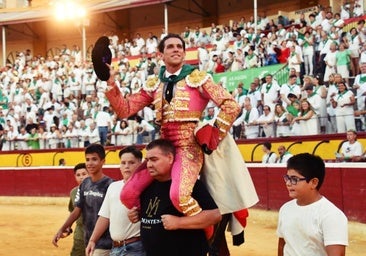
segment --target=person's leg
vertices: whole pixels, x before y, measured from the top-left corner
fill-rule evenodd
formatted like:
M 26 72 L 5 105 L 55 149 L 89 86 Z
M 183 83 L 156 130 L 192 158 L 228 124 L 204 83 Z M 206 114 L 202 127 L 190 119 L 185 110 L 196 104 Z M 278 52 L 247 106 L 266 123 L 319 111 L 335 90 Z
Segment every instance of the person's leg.
M 140 133 L 137 134 L 137 138 L 136 142 L 138 145 L 143 143 L 143 135 Z
M 309 75 L 309 69 L 310 65 L 309 60 L 309 55 L 304 55 L 304 63 L 305 75 Z
M 353 58 L 351 58 L 352 61 L 351 62 L 353 63 L 354 69 L 352 73 L 352 77 L 353 75 L 354 77 L 358 75 L 360 73 L 359 62 L 359 58 L 357 57 Z
M 242 126 L 241 124 L 237 126 L 233 126 L 233 134 L 235 139 L 240 139 Z
M 131 243 L 126 245 L 125 248 L 124 254 L 120 254 L 117 256 L 144 256 L 145 254 L 144 248 L 142 242 L 140 241 L 136 241 L 138 242 Z
M 73 245 L 70 254 L 70 256 L 77 256 L 84 255 L 85 253 L 85 244 L 83 239 L 74 239 L 73 241 Z
M 314 54 L 312 54 L 308 56 L 309 60 L 308 59 L 309 63 L 309 73 L 308 75 L 312 76 L 314 72 Z
M 98 127 L 99 136 L 101 145 L 104 145 L 105 142 L 104 137 L 104 132 L 103 127 Z
M 154 141 L 156 136 L 156 130 L 155 129 L 150 132 L 151 136 L 151 141 Z
M 112 250 L 107 249 L 109 250 L 105 249 L 95 249 L 92 256 L 108 256 L 110 255 L 110 251 Z
M 219 223 L 215 225 L 214 234 L 210 242 L 209 255 L 210 256 L 229 256 L 230 254 L 227 243 L 225 233 L 227 225 L 232 215 L 233 214 L 224 214 L 223 216 L 222 214 L 222 219 Z
M 120 198 L 123 204 L 129 209 L 133 208 L 135 206 L 139 208 L 140 206 L 140 201 L 139 199 L 140 195 L 145 188 L 153 181 L 153 179 L 146 168 L 146 161 L 141 164 L 133 174 L 131 178 L 127 181 L 122 190 L 120 196 Z
M 196 200 L 192 196 L 193 188 L 198 178 L 203 162 L 203 153 L 201 148 L 196 144 L 189 147 L 177 148 L 177 152 L 175 158 L 171 173 L 172 178 L 172 182 L 170 190 L 170 197 L 172 202 L 176 209 L 177 209 L 187 216 L 193 216 L 201 212 L 202 209 Z M 204 229 L 207 240 L 212 237 L 214 229 L 213 225 Z
M 180 211 L 184 214 L 188 216 L 192 216 L 197 214 L 202 211 L 202 210 L 198 203 L 192 196 L 193 188 L 197 180 L 202 166 L 203 160 L 203 153 L 201 149 L 198 145 L 192 145 L 191 147 L 177 148 L 177 151 L 171 173 L 172 179 L 172 183 L 170 191 L 170 197 L 174 206 Z
M 123 254 L 125 250 L 125 247 L 121 247 L 123 246 L 119 247 L 113 247 L 110 252 L 110 256 L 121 256 L 126 254 Z
M 352 130 L 356 130 L 356 126 L 354 114 L 352 113 L 349 114 L 344 117 L 345 129 L 345 131 Z
M 336 117 L 336 123 L 337 129 L 337 133 L 345 133 L 346 131 L 345 125 L 345 121 L 343 117 L 343 116 L 340 115 L 342 114 L 338 114 Z
M 330 133 L 337 133 L 337 127 L 336 116 L 332 115 L 334 116 L 330 116 L 330 121 L 332 129 L 332 132 Z

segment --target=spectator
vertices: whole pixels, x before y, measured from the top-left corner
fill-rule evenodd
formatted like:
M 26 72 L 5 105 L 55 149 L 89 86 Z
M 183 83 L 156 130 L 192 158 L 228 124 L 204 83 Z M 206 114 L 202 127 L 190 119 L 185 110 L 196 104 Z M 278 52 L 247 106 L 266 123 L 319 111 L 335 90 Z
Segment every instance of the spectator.
M 84 120 L 81 120 L 80 123 L 80 128 L 78 130 L 78 135 L 77 135 L 79 139 L 79 147 L 82 148 L 86 148 L 90 143 L 89 138 L 90 130 L 89 126 L 87 126 Z
M 259 128 L 257 123 L 256 122 L 259 116 L 258 110 L 256 108 L 252 108 L 251 102 L 249 97 L 245 98 L 243 110 L 242 115 L 240 116 L 234 121 L 233 126 L 236 127 L 243 127 L 244 125 L 244 131 L 245 136 L 247 139 L 256 138 L 259 136 Z M 240 134 L 244 132 L 242 131 L 240 131 Z
M 351 16 L 355 17 L 359 17 L 363 15 L 364 15 L 364 9 L 363 5 L 364 5 L 363 1 L 357 0 L 354 1 L 353 10 L 353 15 Z
M 318 47 L 319 56 L 316 63 L 317 63 L 317 66 L 316 73 L 319 73 L 324 74 L 326 66 L 325 60 L 324 59 L 327 54 L 331 48 L 331 45 L 335 43 L 334 42 L 328 38 L 328 36 L 327 32 L 324 31 L 321 26 L 318 26 L 319 32 L 319 43 L 317 47 Z M 324 81 L 327 81 L 327 77 L 325 76 L 324 75 L 325 79 Z M 336 45 L 332 46 L 335 47 L 335 46 Z
M 293 103 L 295 103 L 299 104 L 298 99 L 298 98 L 295 94 L 289 93 L 287 97 L 289 102 L 290 102 L 286 108 L 286 111 L 292 116 L 290 117 L 294 117 L 298 116 L 298 111 L 299 113 L 300 106 L 298 107 Z M 291 119 L 292 121 L 292 118 Z
M 16 144 L 16 140 L 18 136 L 18 131 L 14 129 L 14 127 L 13 126 L 9 124 L 10 125 L 6 126 L 4 133 L 4 139 L 2 147 L 2 150 L 8 150 L 13 151 L 15 148 Z M 27 141 L 30 135 L 28 133 L 27 136 Z M 28 143 L 28 148 L 29 146 L 29 141 Z
M 20 131 L 17 137 L 17 149 L 20 150 L 27 150 L 28 148 L 28 146 L 26 140 L 28 136 L 28 134 L 23 126 L 21 128 L 20 126 Z M 50 148 L 48 146 L 48 144 L 46 148 Z
M 304 35 L 304 38 L 302 42 L 302 47 L 304 59 L 305 75 L 313 75 L 314 67 L 314 44 L 313 35 L 311 35 L 309 31 L 306 31 Z
M 350 4 L 346 2 L 347 3 L 344 3 L 341 7 L 341 18 L 342 20 L 349 19 L 350 17 Z
M 337 73 L 339 73 L 348 85 L 349 83 L 348 79 L 349 79 L 350 70 L 349 68 L 351 64 L 351 54 L 350 50 L 346 49 L 344 43 L 340 43 L 338 52 L 336 54 L 336 61 Z M 355 74 L 355 75 L 356 76 L 358 73 Z M 358 66 L 358 61 L 357 64 Z
M 216 60 L 213 68 L 213 72 L 216 73 L 221 73 L 225 72 L 225 67 L 222 60 L 222 57 L 218 56 Z
M 286 84 L 284 84 L 281 86 L 280 93 L 282 103 L 285 108 L 289 105 L 291 104 L 290 100 L 288 97 L 288 96 L 290 93 L 294 95 L 298 98 L 300 98 L 301 92 L 301 91 L 300 87 L 296 84 L 297 76 L 298 75 L 294 74 L 289 76 L 289 82 Z
M 66 162 L 64 158 L 60 158 L 62 159 L 59 159 L 59 166 L 65 166 L 66 164 Z M 80 185 L 79 183 L 78 185 Z M 75 192 L 76 192 L 76 191 L 75 190 Z
M 279 93 L 280 91 L 280 87 L 277 82 L 277 81 L 274 80 L 272 75 L 271 74 L 267 74 L 265 77 L 265 79 L 266 83 L 262 85 L 261 91 L 262 97 L 262 103 L 263 105 L 267 105 L 271 108 L 269 109 L 275 109 L 275 105 L 278 101 L 280 97 Z
M 48 135 L 48 140 L 49 148 L 51 149 L 55 149 L 60 147 L 60 140 L 62 139 L 62 135 L 58 128 L 57 128 L 55 124 L 52 124 L 51 126 L 51 130 Z
M 120 133 L 121 134 L 117 135 L 117 144 L 119 144 L 123 146 L 132 145 L 133 143 L 133 131 L 129 126 L 128 122 L 125 120 L 121 120 L 120 125 Z
M 337 161 L 346 162 L 356 162 L 361 160 L 364 150 L 363 152 L 363 147 L 361 143 L 357 140 L 357 132 L 354 130 L 348 130 L 346 134 L 347 138 L 347 142 L 346 140 L 342 145 L 340 150 L 340 154 L 336 154 Z
M 90 126 L 89 132 L 90 133 L 86 135 L 89 139 L 89 143 L 91 144 L 95 144 L 100 143 L 100 137 L 98 129 L 96 128 L 96 124 L 95 122 L 91 122 L 89 128 Z
M 73 124 L 74 123 L 70 123 L 67 128 L 66 132 L 64 133 L 65 145 L 66 148 L 75 148 L 79 147 L 79 140 L 78 133 L 79 135 L 78 129 L 75 128 Z
M 108 186 L 114 181 L 104 174 L 102 168 L 105 162 L 105 151 L 102 145 L 96 144 L 90 144 L 85 150 L 86 167 L 89 173 L 89 177 L 85 178 L 79 187 L 75 199 L 75 207 L 63 225 L 62 225 L 53 238 L 52 242 L 56 248 L 59 240 L 63 237 L 63 233 L 67 232 L 75 221 L 81 216 L 83 217 L 84 231 L 84 243 L 86 246 L 90 238 L 98 217 L 98 213 L 106 193 Z M 108 232 L 106 230 L 96 244 L 95 251 L 96 255 L 108 255 L 112 246 L 112 241 Z
M 209 54 L 207 49 L 206 48 L 204 43 L 203 42 L 199 42 L 198 44 L 197 53 L 197 58 L 199 65 L 199 69 L 204 71 L 207 66 L 209 61 Z
M 319 99 L 320 98 L 319 102 L 320 102 L 319 106 L 319 110 L 316 110 L 317 114 L 319 118 L 320 131 L 321 133 L 325 133 L 328 120 L 327 111 L 327 105 L 326 101 L 327 95 L 327 89 L 325 85 L 323 85 L 322 81 L 321 74 L 316 74 L 318 75 L 315 75 L 313 79 L 312 78 L 314 93 L 320 96 L 314 98 L 310 97 L 308 99 L 310 103 L 314 108 L 315 110 L 315 100 Z
M 311 105 L 307 99 L 303 99 L 301 102 L 301 107 L 300 111 L 299 116 L 294 118 L 291 122 L 293 125 L 295 122 L 299 122 L 301 127 L 301 135 L 314 135 L 319 133 L 319 123 L 318 118 L 316 114 Z
M 204 120 L 209 121 L 214 119 L 215 118 L 216 118 L 215 112 L 215 108 L 213 107 L 208 107 L 207 110 L 207 115 L 205 115 Z
M 278 103 L 275 106 L 274 115 L 274 119 L 276 127 L 276 137 L 285 137 L 290 135 L 291 134 L 290 129 L 290 124 L 291 120 L 292 120 L 290 115 L 285 109 L 282 104 Z
M 277 156 L 272 150 L 271 152 L 272 144 L 269 142 L 264 142 L 262 146 L 262 151 L 263 149 L 264 154 L 262 158 L 262 163 L 275 163 L 277 158 Z
M 227 53 L 227 57 L 225 59 L 223 64 L 225 68 L 225 71 L 233 71 L 232 69 L 232 65 L 234 62 L 234 54 L 233 50 L 230 49 Z
M 279 154 L 277 159 L 276 162 L 277 163 L 287 163 L 287 162 L 293 155 L 288 151 L 286 149 L 284 145 L 280 145 L 278 148 L 278 154 Z
M 352 76 L 357 76 L 355 75 L 359 74 L 359 65 L 360 49 L 361 47 L 359 46 L 363 43 L 359 34 L 359 33 L 355 27 L 353 27 L 349 32 L 348 36 L 349 40 L 349 48 L 351 59 L 351 66 Z
M 336 83 L 335 82 L 335 78 L 334 74 L 331 74 L 329 77 L 328 87 L 327 94 L 326 102 L 327 108 L 327 113 L 329 120 L 327 128 L 327 132 L 330 133 L 337 133 L 336 119 L 335 114 L 335 109 L 332 105 L 331 102 L 331 98 L 333 98 L 338 92 L 338 87 Z
M 116 139 L 118 134 L 120 133 L 120 128 L 119 130 L 120 125 L 120 121 L 114 116 L 112 118 L 112 125 L 110 130 L 108 134 L 108 140 L 109 140 L 111 145 L 116 145 L 117 143 Z
M 280 41 L 279 40 L 280 44 L 278 48 L 277 46 L 277 58 L 279 63 L 287 63 L 290 55 L 290 49 L 291 48 L 287 47 L 287 42 L 284 40 Z
M 80 217 L 76 220 L 76 224 L 74 232 L 72 231 L 71 227 L 67 229 L 65 234 L 68 235 L 72 232 L 74 233 L 73 236 L 73 245 L 70 254 L 71 256 L 84 255 L 85 253 L 84 232 L 83 221 L 82 217 Z M 74 167 L 73 171 L 75 180 L 77 184 L 77 186 L 73 188 L 70 192 L 70 196 L 69 200 L 68 209 L 70 213 L 74 210 L 75 206 L 75 200 L 78 188 L 85 178 L 89 176 L 85 163 L 79 163 Z M 65 159 L 59 159 L 61 160 L 59 161 L 63 160 Z
M 361 71 L 361 74 L 358 74 L 355 78 L 354 83 L 352 87 L 354 89 L 356 89 L 357 105 L 357 110 L 363 110 L 366 108 L 365 104 L 366 96 L 366 63 L 361 63 L 360 67 Z M 360 117 L 356 118 L 356 123 L 357 123 L 357 119 L 359 120 L 360 124 L 357 128 L 357 130 L 365 130 L 366 127 L 365 122 L 365 118 L 364 117 Z
M 347 87 L 344 81 L 340 81 L 338 84 L 338 92 L 335 96 L 331 97 L 330 101 L 332 105 L 335 109 L 337 129 L 337 133 L 343 133 L 349 130 L 356 130 L 355 128 L 354 109 L 355 99 L 354 95 L 352 91 L 347 89 Z
M 304 255 L 308 254 L 313 255 L 326 255 L 331 252 L 335 255 L 345 255 L 345 248 L 348 244 L 348 236 L 347 219 L 342 211 L 320 194 L 319 190 L 322 186 L 325 175 L 325 166 L 324 162 L 320 157 L 312 155 L 308 153 L 302 153 L 294 156 L 288 160 L 287 167 L 287 172 L 284 179 L 289 195 L 293 200 L 286 203 L 280 208 L 277 229 L 277 234 L 279 238 L 278 245 L 278 256 L 299 254 Z
M 85 251 L 86 255 L 91 256 L 93 255 L 95 247 L 100 238 L 108 228 L 113 242 L 113 246 L 110 255 L 126 255 L 145 256 L 145 254 L 140 237 L 140 222 L 131 224 L 130 220 L 128 218 L 128 209 L 120 202 L 119 197 L 120 192 L 127 181 L 141 163 L 142 159 L 142 152 L 135 147 L 131 146 L 123 149 L 119 152 L 120 162 L 120 170 L 123 178 L 122 180 L 111 183 L 107 190 L 106 194 L 98 214 L 99 216 Z
M 45 129 L 43 125 L 41 125 L 40 127 L 39 125 L 38 131 L 38 135 L 39 139 L 40 149 L 48 149 L 48 142 L 47 144 L 48 133 Z
M 288 59 L 288 68 L 294 68 L 296 72 L 296 75 L 299 76 L 300 74 L 300 67 L 302 63 L 303 62 L 302 57 L 296 50 L 296 46 L 294 45 L 293 44 L 290 48 L 290 55 Z
M 149 142 L 150 142 L 155 139 L 155 128 L 144 119 L 141 117 L 137 115 L 135 119 L 138 125 L 137 126 L 137 144 L 143 144 L 144 142 L 143 138 L 145 137 L 143 136 L 149 136 Z
M 234 54 L 234 60 L 231 66 L 231 70 L 232 72 L 242 70 L 244 69 L 245 57 L 241 48 L 237 48 Z
M 247 97 L 248 91 L 244 88 L 244 84 L 241 82 L 240 81 L 237 87 L 232 93 L 232 95 L 237 103 L 242 107 L 243 107 L 245 98 Z M 256 108 L 256 105 L 255 106 Z
M 275 136 L 274 131 L 274 115 L 269 106 L 265 105 L 264 107 L 263 105 L 263 113 L 254 123 L 259 125 L 260 129 L 259 137 L 273 137 Z
M 95 121 L 96 124 L 98 128 L 99 136 L 101 145 L 106 145 L 107 139 L 108 130 L 110 129 L 112 122 L 110 114 L 107 112 L 109 108 L 106 106 L 104 106 L 102 111 L 100 111 L 96 114 Z
M 257 56 L 254 51 L 255 50 L 254 46 L 250 46 L 246 55 L 244 63 L 244 69 L 249 69 L 259 67 L 258 59 Z
M 247 97 L 249 97 L 253 108 L 257 108 L 260 114 L 262 112 L 261 109 L 262 107 L 261 90 L 258 77 L 253 80 L 256 81 L 257 79 L 257 82 L 252 82 L 250 85 L 249 91 L 247 93 Z

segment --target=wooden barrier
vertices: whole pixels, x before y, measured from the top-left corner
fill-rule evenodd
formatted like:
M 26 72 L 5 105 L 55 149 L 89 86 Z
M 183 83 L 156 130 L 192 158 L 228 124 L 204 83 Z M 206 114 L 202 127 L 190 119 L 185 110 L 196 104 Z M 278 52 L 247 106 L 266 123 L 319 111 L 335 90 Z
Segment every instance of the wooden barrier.
M 72 167 L 36 167 L 26 168 L 0 168 L 0 196 L 68 196 L 70 191 L 76 184 L 73 175 Z M 338 207 L 343 210 L 350 220 L 366 223 L 366 184 L 365 180 L 366 170 L 366 164 L 362 163 L 326 163 L 327 171 L 325 180 L 320 192 Z M 286 172 L 285 165 L 281 164 L 266 164 L 248 163 L 247 165 L 251 175 L 260 200 L 255 207 L 268 210 L 278 210 L 284 202 L 291 200 L 290 199 L 282 177 Z M 104 168 L 105 174 L 116 180 L 121 179 L 121 174 L 117 165 L 109 165 Z

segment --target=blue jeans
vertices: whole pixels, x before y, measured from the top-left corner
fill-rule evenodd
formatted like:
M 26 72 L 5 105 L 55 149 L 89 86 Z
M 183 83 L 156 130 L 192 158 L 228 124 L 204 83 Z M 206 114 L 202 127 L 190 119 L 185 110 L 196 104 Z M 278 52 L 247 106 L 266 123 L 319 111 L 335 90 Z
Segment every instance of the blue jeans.
M 137 139 L 136 143 L 139 144 L 143 144 L 143 138 L 144 136 L 148 136 L 151 135 L 151 141 L 155 140 L 155 133 L 156 133 L 154 129 L 153 131 L 149 132 L 145 131 L 141 133 L 138 133 L 137 135 Z
M 103 127 L 98 127 L 98 129 L 101 145 L 105 146 L 107 140 L 108 128 L 107 126 L 101 126 Z
M 269 54 L 268 58 L 267 58 L 265 66 L 266 65 L 271 65 L 276 64 L 278 63 L 277 59 L 277 55 L 275 54 Z
M 141 241 L 135 241 L 137 242 L 130 243 L 124 246 L 118 247 L 113 247 L 111 251 L 110 256 L 144 256 L 146 255 Z

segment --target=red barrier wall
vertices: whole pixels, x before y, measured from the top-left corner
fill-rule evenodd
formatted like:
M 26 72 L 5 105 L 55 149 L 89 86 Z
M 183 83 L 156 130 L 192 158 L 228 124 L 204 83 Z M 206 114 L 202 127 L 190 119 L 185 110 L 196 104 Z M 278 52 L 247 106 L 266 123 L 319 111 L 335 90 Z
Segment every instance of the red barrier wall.
M 72 167 L 40 167 L 38 168 L 28 168 L 0 169 L 0 196 L 68 196 L 70 191 L 76 184 L 73 175 Z M 320 192 L 338 207 L 343 210 L 350 220 L 366 223 L 366 166 L 364 163 L 346 164 L 327 163 L 327 171 L 325 180 Z M 260 200 L 255 207 L 270 210 L 278 210 L 283 203 L 290 200 L 284 183 L 282 177 L 286 172 L 284 165 L 267 165 L 251 163 L 247 164 Z M 105 174 L 116 180 L 120 180 L 121 176 L 118 166 L 107 166 L 104 170 Z
M 71 189 L 76 186 L 76 184 L 73 173 L 73 169 L 70 167 L 42 167 L 37 168 L 15 168 L 11 170 L 0 169 L 0 196 L 68 196 Z M 108 167 L 104 169 L 104 173 L 113 179 L 118 180 L 122 177 L 118 167 Z
M 350 220 L 366 223 L 366 165 L 363 163 L 346 164 L 328 163 L 326 165 L 327 170 L 325 179 L 320 192 L 325 196 L 344 212 Z M 278 210 L 283 203 L 290 200 L 282 177 L 286 172 L 285 166 L 275 165 L 252 164 L 248 163 L 247 165 L 251 175 L 260 200 L 256 207 L 261 209 Z

